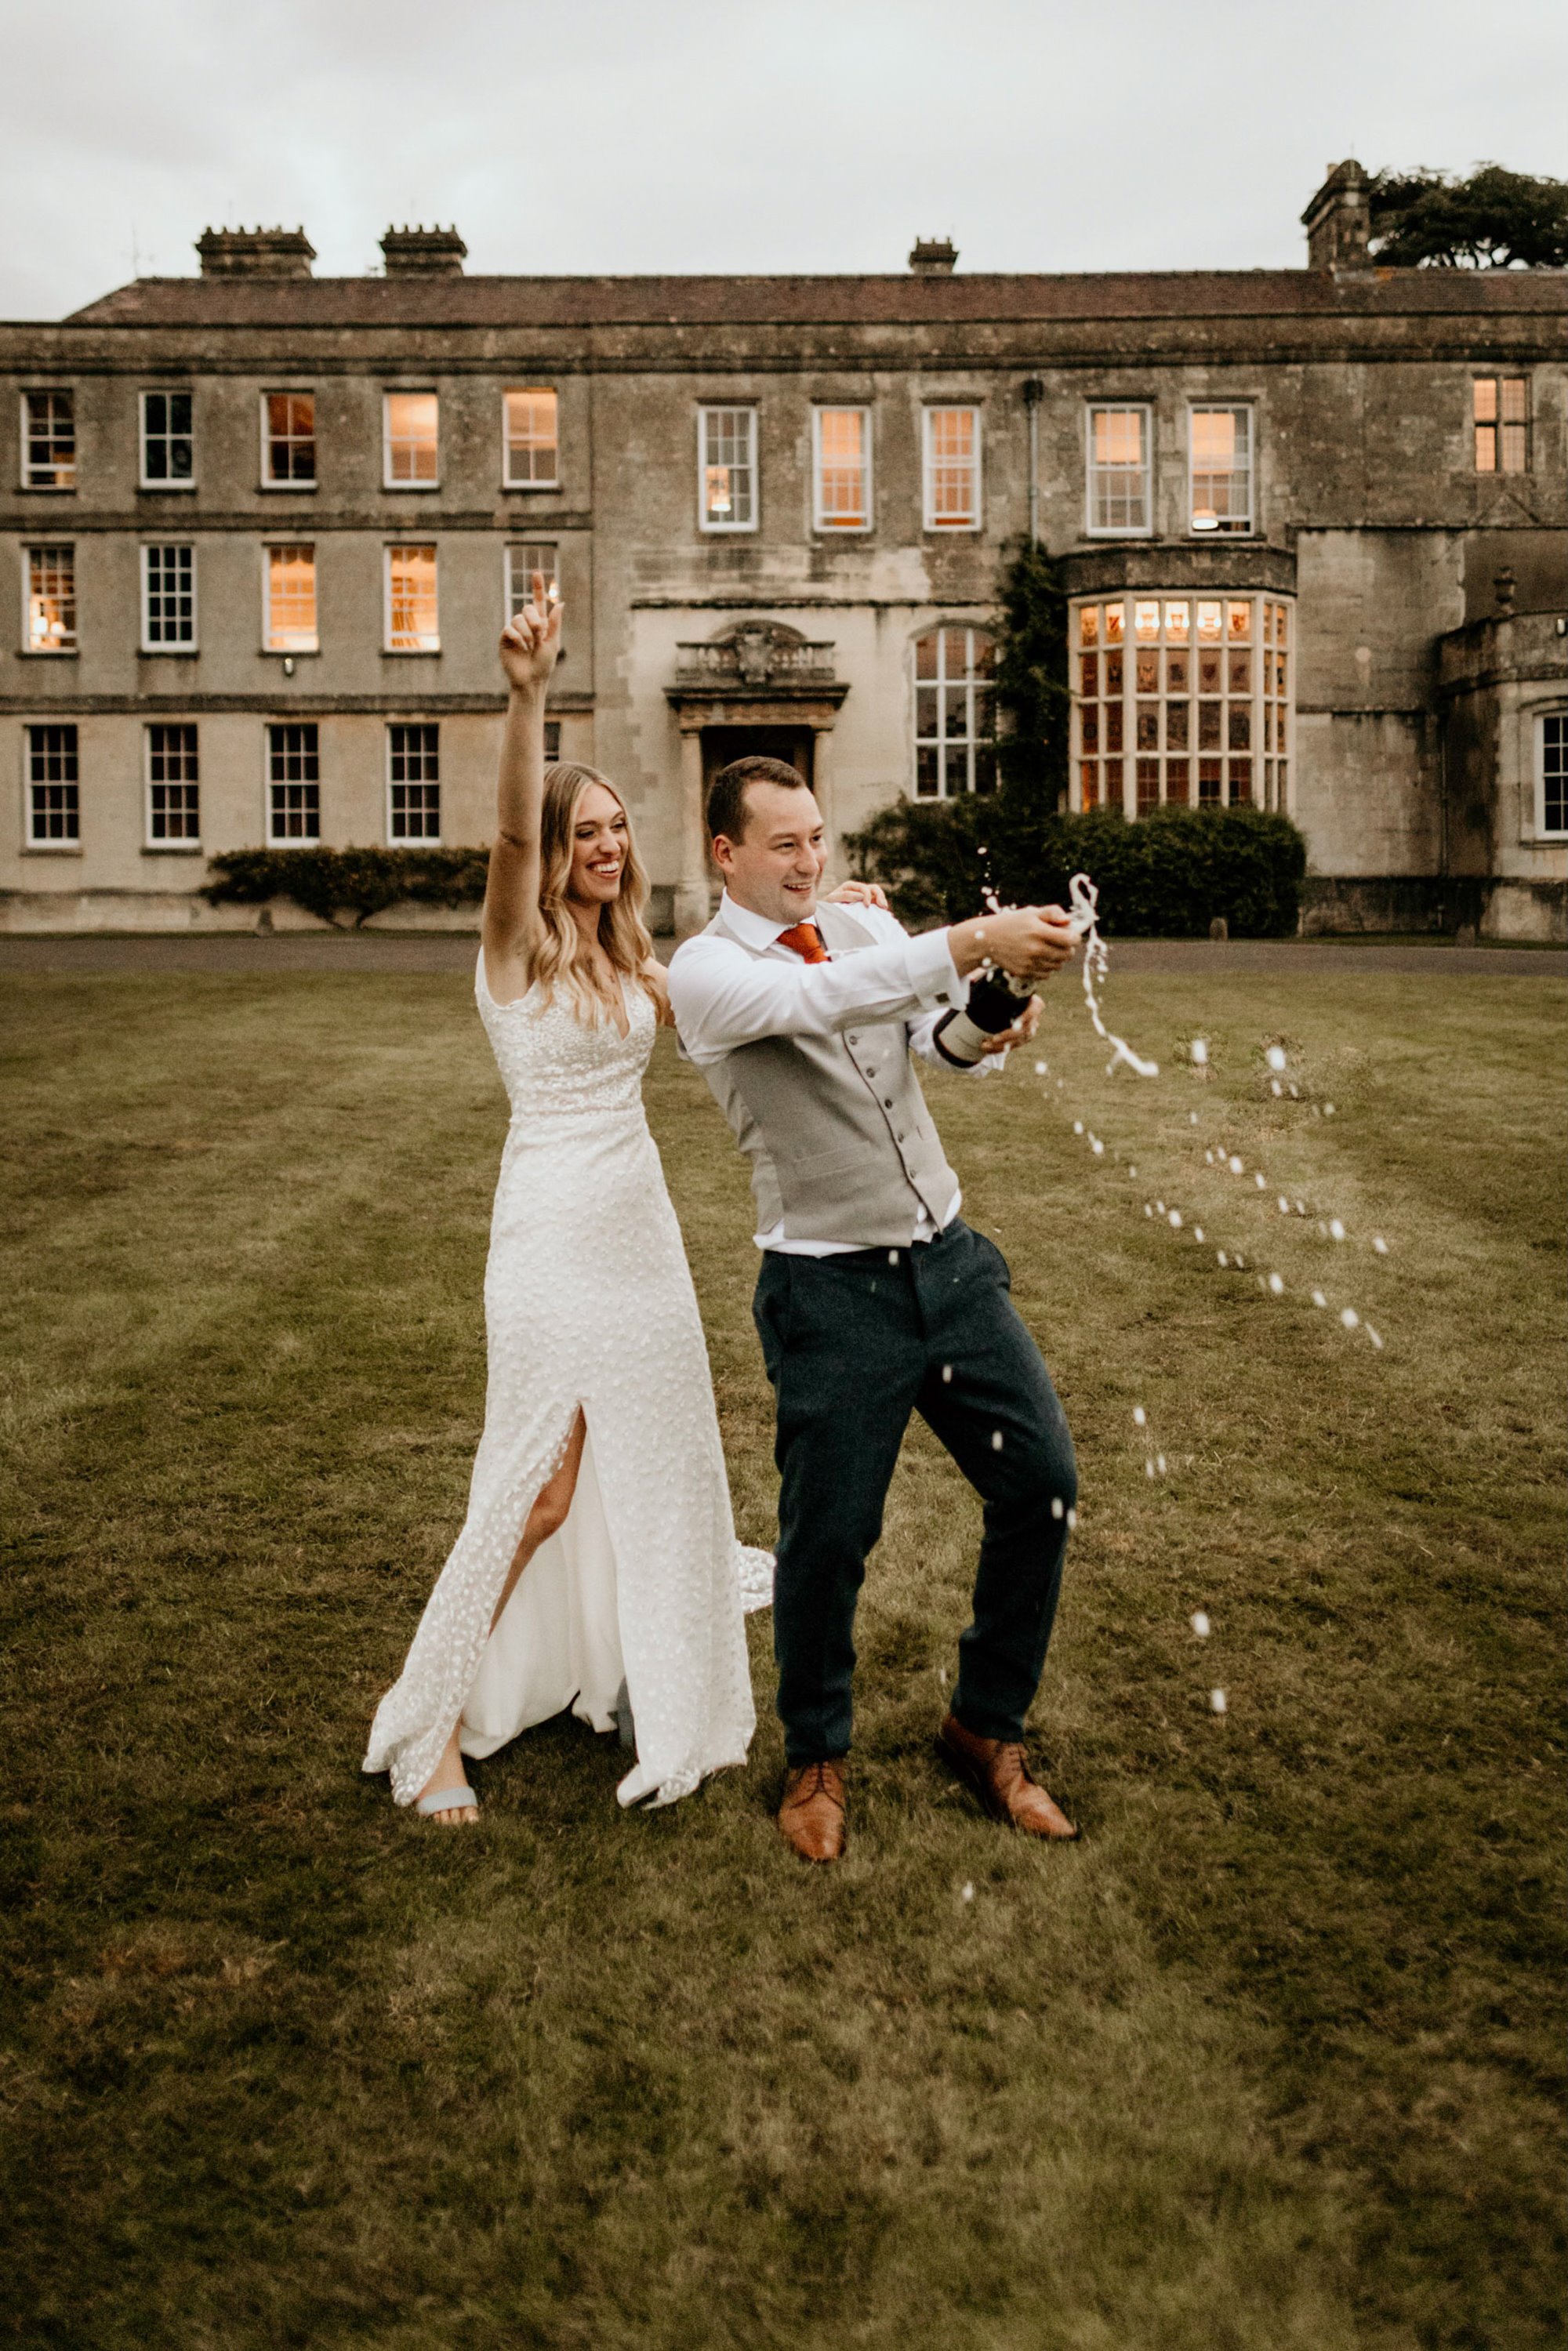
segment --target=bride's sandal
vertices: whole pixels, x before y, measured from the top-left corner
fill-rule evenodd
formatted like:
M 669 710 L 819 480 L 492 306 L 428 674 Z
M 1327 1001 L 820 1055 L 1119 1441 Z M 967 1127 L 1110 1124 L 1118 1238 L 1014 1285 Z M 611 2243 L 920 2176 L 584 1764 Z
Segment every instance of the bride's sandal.
M 428 1792 L 418 1799 L 414 1808 L 419 1815 L 426 1817 L 450 1813 L 458 1813 L 470 1808 L 478 1813 L 478 1799 L 475 1792 L 465 1783 Z

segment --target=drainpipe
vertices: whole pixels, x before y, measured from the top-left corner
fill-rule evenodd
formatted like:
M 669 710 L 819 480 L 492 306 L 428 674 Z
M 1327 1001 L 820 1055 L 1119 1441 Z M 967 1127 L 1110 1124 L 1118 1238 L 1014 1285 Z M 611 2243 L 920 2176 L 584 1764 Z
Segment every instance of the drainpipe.
M 1028 413 L 1028 518 L 1029 538 L 1031 545 L 1039 545 L 1039 466 L 1038 422 L 1039 407 L 1043 395 L 1043 383 L 1041 378 L 1031 376 L 1023 381 L 1021 391 Z

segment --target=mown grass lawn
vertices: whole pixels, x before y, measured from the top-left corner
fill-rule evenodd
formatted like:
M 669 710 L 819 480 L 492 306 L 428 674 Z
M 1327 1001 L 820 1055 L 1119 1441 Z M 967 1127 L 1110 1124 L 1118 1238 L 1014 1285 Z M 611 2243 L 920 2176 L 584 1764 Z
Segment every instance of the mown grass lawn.
M 851 1860 L 811 1874 L 780 1845 L 767 1619 L 752 1625 L 762 1724 L 751 1763 L 667 1814 L 620 1816 L 615 1750 L 563 1721 L 479 1768 L 486 1819 L 469 1836 L 423 1829 L 357 1772 L 365 1728 L 459 1519 L 483 1396 L 479 1282 L 505 1106 L 462 980 L 366 977 L 13 981 L 5 988 L 7 1447 L 5 2170 L 0 2325 L 25 2346 L 246 2351 L 271 2346 L 961 2351 L 1529 2351 L 1561 2341 L 1559 1630 L 1563 987 L 1547 979 L 1320 977 L 1115 981 L 1114 1021 L 1167 1066 L 1157 1083 L 1107 1080 L 1071 983 L 1054 990 L 1041 1050 L 996 1079 L 930 1086 L 975 1221 L 999 1237 L 1076 1428 L 1084 1503 L 1037 1729 L 1051 1783 L 1086 1832 L 1075 1849 L 1042 1852 L 987 1824 L 930 1758 L 977 1535 L 968 1490 L 923 1437 L 905 1454 L 863 1610 Z M 747 1310 L 753 1265 L 743 1178 L 705 1091 L 663 1042 L 649 1100 L 702 1296 L 743 1532 L 770 1535 L 770 1414 Z M 1267 1194 L 1205 1161 L 1221 1146 L 1270 1173 Z M 1269 1092 L 1269 1042 L 1284 1043 L 1299 1101 Z M 1207 1080 L 1175 1058 L 1196 1033 L 1211 1041 Z M 1383 1353 L 1333 1318 L 1347 1301 L 1375 1325 Z

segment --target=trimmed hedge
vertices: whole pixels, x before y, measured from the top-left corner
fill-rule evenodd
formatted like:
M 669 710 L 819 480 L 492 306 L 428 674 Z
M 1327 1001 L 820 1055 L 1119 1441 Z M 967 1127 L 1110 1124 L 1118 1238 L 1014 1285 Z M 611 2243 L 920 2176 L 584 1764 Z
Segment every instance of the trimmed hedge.
M 983 888 L 993 887 L 1003 903 L 1065 903 L 1069 876 L 1082 870 L 1098 885 L 1102 926 L 1107 935 L 1177 937 L 1206 936 L 1215 917 L 1224 917 L 1232 936 L 1290 936 L 1297 927 L 1306 857 L 1304 839 L 1286 817 L 1246 808 L 1208 810 L 1164 808 L 1132 824 L 1113 810 L 1043 816 L 1026 806 L 1020 794 L 1006 790 L 925 807 L 904 800 L 876 816 L 848 842 L 862 875 L 883 881 L 902 919 L 915 925 L 958 921 L 978 910 Z
M 214 876 L 202 892 L 211 904 L 262 904 L 277 896 L 289 897 L 308 912 L 334 924 L 350 915 L 357 928 L 370 915 L 402 902 L 452 907 L 484 900 L 489 853 L 486 848 L 330 849 L 305 846 L 296 849 L 256 849 L 219 853 L 211 860 Z

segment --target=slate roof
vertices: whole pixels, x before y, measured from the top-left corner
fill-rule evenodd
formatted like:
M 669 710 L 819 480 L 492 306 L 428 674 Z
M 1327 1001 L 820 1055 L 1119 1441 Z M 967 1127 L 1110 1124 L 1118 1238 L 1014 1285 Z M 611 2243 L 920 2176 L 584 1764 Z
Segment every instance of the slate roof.
M 1024 274 L 601 277 L 474 276 L 293 279 L 168 277 L 137 279 L 69 315 L 65 325 L 210 328 L 320 327 L 570 328 L 751 324 L 926 325 L 1233 317 L 1545 314 L 1568 309 L 1568 272 L 1435 269 L 1344 273 L 1290 270 L 1029 275 Z

